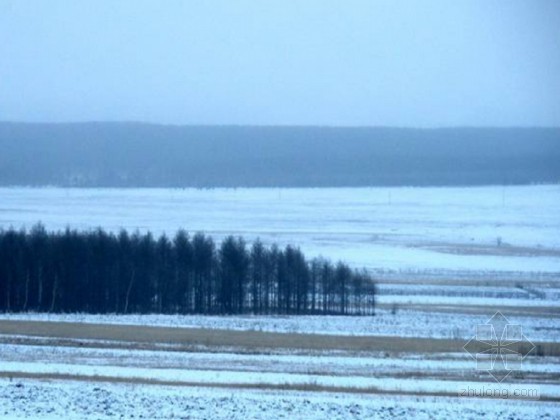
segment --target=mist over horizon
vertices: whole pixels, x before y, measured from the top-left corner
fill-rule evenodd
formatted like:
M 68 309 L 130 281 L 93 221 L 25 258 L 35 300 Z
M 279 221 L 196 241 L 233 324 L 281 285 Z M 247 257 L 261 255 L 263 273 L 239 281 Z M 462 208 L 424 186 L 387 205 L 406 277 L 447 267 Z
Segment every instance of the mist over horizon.
M 53 185 L 71 187 L 316 187 L 516 185 L 539 183 L 557 183 L 560 179 L 560 128 L 457 128 L 423 129 L 381 127 L 207 126 L 181 126 L 115 122 L 111 123 L 33 124 L 21 123 L 0 123 L 0 185 Z
M 44 122 L 127 121 L 182 125 L 321 126 L 398 127 L 560 127 L 560 2 L 544 0 L 525 2 L 448 1 L 380 1 L 350 0 L 341 7 L 335 2 L 315 1 L 297 2 L 271 1 L 264 5 L 248 1 L 166 2 L 164 6 L 147 1 L 98 1 L 94 7 L 87 1 L 62 2 L 0 1 L 0 55 L 6 64 L 0 68 L 0 121 Z
M 114 124 L 131 125 L 162 126 L 161 127 L 191 128 L 203 127 L 210 128 L 214 127 L 237 128 L 241 127 L 258 128 L 315 128 L 336 129 L 340 128 L 357 129 L 389 129 L 410 130 L 433 131 L 455 129 L 519 129 L 523 130 L 530 129 L 556 129 L 560 128 L 560 123 L 556 125 L 511 125 L 507 126 L 491 125 L 455 125 L 447 126 L 443 125 L 439 126 L 413 126 L 385 125 L 381 124 L 377 125 L 340 125 L 318 124 L 244 124 L 226 123 L 222 124 L 218 123 L 212 124 L 182 123 L 167 123 L 136 120 L 109 120 L 90 120 L 60 121 L 52 122 L 44 121 L 0 120 L 0 124 L 27 125 L 45 126 L 52 125 L 101 125 L 105 124 L 110 125 Z

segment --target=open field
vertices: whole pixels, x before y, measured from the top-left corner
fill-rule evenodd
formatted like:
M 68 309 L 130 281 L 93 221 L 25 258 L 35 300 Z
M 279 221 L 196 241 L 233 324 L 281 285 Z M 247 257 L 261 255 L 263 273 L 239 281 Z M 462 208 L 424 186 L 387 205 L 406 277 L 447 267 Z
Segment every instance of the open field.
M 0 416 L 55 417 L 65 415 L 102 417 L 117 414 L 151 417 L 232 418 L 346 418 L 350 417 L 379 418 L 556 418 L 560 417 L 560 209 L 559 186 L 530 186 L 526 187 L 231 190 L 164 190 L 0 189 L 0 227 L 29 227 L 40 219 L 48 229 L 77 228 L 137 229 L 172 234 L 179 228 L 209 233 L 218 240 L 231 233 L 272 243 L 299 245 L 308 256 L 322 255 L 368 269 L 378 284 L 376 316 L 230 316 L 0 313 L 0 407 Z M 497 310 L 503 312 L 509 323 L 518 326 L 534 347 L 521 365 L 499 385 L 485 370 L 476 370 L 476 361 L 462 348 Z M 498 397 L 459 397 L 461 389 L 498 390 Z M 515 390 L 538 392 L 538 398 L 513 396 Z
M 498 309 L 508 316 L 525 315 L 556 319 L 560 314 L 560 220 L 560 187 L 556 185 L 537 186 L 417 188 L 251 189 L 108 189 L 0 188 L 0 227 L 29 227 L 40 221 L 49 229 L 92 229 L 99 226 L 114 232 L 121 228 L 173 235 L 181 227 L 191 232 L 202 231 L 219 240 L 228 235 L 242 235 L 249 240 L 260 237 L 264 243 L 293 244 L 300 247 L 310 257 L 321 255 L 336 260 L 341 259 L 356 267 L 366 267 L 377 281 L 379 308 L 390 310 L 414 309 L 415 311 L 472 314 L 489 317 Z
M 380 308 L 466 313 L 490 316 L 493 310 L 501 310 L 507 315 L 530 315 L 550 318 L 560 316 L 560 235 L 560 187 L 556 185 L 537 186 L 420 188 L 247 189 L 71 189 L 49 188 L 0 188 L 0 227 L 29 227 L 40 221 L 49 229 L 92 229 L 99 226 L 114 232 L 121 228 L 173 235 L 181 227 L 191 232 L 202 231 L 219 240 L 228 235 L 242 235 L 249 240 L 260 237 L 264 243 L 293 244 L 300 247 L 310 257 L 321 255 L 336 260 L 341 259 L 356 267 L 366 267 L 377 281 Z
M 144 326 L 24 321 L 0 321 L 0 334 L 9 336 L 50 338 L 54 337 L 62 339 L 128 342 L 135 343 L 146 349 L 164 342 L 167 345 L 177 345 L 179 349 L 188 349 L 206 347 L 228 348 L 243 352 L 260 351 L 291 350 L 316 351 L 320 350 L 360 352 L 367 351 L 382 352 L 429 353 L 461 352 L 466 340 L 457 339 L 387 336 L 342 336 L 335 335 L 284 333 L 253 331 L 239 331 L 220 329 L 188 328 L 179 328 Z M 541 345 L 544 355 L 560 356 L 560 343 L 534 341 L 534 345 Z
M 238 316 L 160 315 L 103 315 L 81 314 L 37 314 L 33 313 L 11 314 L 0 314 L 0 325 L 5 325 L 5 321 L 13 320 L 32 321 L 48 321 L 78 323 L 85 326 L 89 324 L 151 326 L 214 330 L 266 332 L 344 336 L 372 336 L 465 339 L 472 338 L 476 325 L 485 323 L 494 309 L 486 307 L 485 311 L 473 312 L 471 307 L 451 307 L 443 311 L 434 306 L 425 306 L 420 309 L 411 309 L 405 305 L 394 313 L 392 309 L 378 309 L 376 316 L 361 316 L 357 317 L 339 316 Z M 557 314 L 549 314 L 544 310 L 539 313 L 524 314 L 524 308 L 518 309 L 514 312 L 504 312 L 510 322 L 522 326 L 525 334 L 535 341 L 560 341 L 560 326 Z
M 77 417 L 109 418 L 121 414 L 125 417 L 162 418 L 230 419 L 267 418 L 318 419 L 377 418 L 381 419 L 406 418 L 430 419 L 469 418 L 496 418 L 519 419 L 536 418 L 555 419 L 558 414 L 558 404 L 554 403 L 504 400 L 483 400 L 471 398 L 427 397 L 418 396 L 413 398 L 406 396 L 323 393 L 300 391 L 253 390 L 191 387 L 187 392 L 181 387 L 112 383 L 87 383 L 79 381 L 37 381 L 28 379 L 15 382 L 0 379 L 0 415 L 34 418 L 61 418 L 71 414 Z
M 560 408 L 560 344 L 553 342 L 535 343 L 545 348 L 546 356 L 529 356 L 520 371 L 516 372 L 502 384 L 490 383 L 487 373 L 474 369 L 474 361 L 462 350 L 463 340 L 369 336 L 351 336 L 192 328 L 110 324 L 1 320 L 0 325 L 0 401 L 6 401 L 3 415 L 54 416 L 62 410 L 68 410 L 75 415 L 108 415 L 112 412 L 138 415 L 156 408 L 167 415 L 205 416 L 199 404 L 192 401 L 198 398 L 224 400 L 211 416 L 223 417 L 228 410 L 238 409 L 251 417 L 270 416 L 293 405 L 295 418 L 321 417 L 325 409 L 337 418 L 350 414 L 386 416 L 416 415 L 429 417 L 450 415 L 475 416 L 481 413 L 507 413 L 526 418 L 547 414 L 554 418 Z M 500 390 L 538 389 L 539 401 L 513 399 L 507 406 L 502 399 L 483 400 L 481 405 L 473 404 L 473 398 L 458 398 L 460 389 L 497 386 Z M 52 404 L 44 403 L 57 388 L 65 397 Z M 307 412 L 309 404 L 323 407 L 314 413 Z M 23 406 L 17 401 L 31 397 L 30 404 Z M 252 408 L 250 401 L 258 402 Z M 161 397 L 156 403 L 155 394 Z
M 320 255 L 370 269 L 405 271 L 439 270 L 500 273 L 505 272 L 528 273 L 560 273 L 560 217 L 560 187 L 556 185 L 539 186 L 420 188 L 230 189 L 71 189 L 49 188 L 0 188 L 0 226 L 21 228 L 42 221 L 48 229 L 63 229 L 67 226 L 80 229 L 101 227 L 115 231 L 121 228 L 172 234 L 180 227 L 190 232 L 203 231 L 219 240 L 229 234 L 242 235 L 248 239 L 259 237 L 266 243 L 296 244 L 310 257 Z

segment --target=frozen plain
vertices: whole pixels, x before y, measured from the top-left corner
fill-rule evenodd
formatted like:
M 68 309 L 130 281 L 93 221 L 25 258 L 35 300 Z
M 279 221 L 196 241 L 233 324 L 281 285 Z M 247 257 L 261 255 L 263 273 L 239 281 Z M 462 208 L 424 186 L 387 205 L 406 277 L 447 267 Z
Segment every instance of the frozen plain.
M 372 395 L 320 393 L 311 392 L 197 388 L 193 387 L 187 392 L 182 388 L 154 385 L 116 384 L 97 384 L 78 382 L 53 383 L 30 380 L 11 382 L 0 379 L 0 416 L 7 418 L 40 418 L 51 419 L 68 418 L 69 414 L 75 418 L 114 418 L 121 415 L 125 418 L 136 418 L 255 419 L 281 418 L 292 419 L 341 419 L 356 418 L 379 419 L 409 418 L 426 419 L 472 419 L 485 418 L 502 419 L 557 418 L 558 406 L 554 403 L 503 400 L 487 400 L 444 397 L 404 397 L 396 395 Z
M 203 346 L 196 350 L 163 342 L 147 347 L 147 343 L 76 339 L 22 335 L 14 337 L 1 333 L 0 417 L 54 418 L 61 415 L 66 417 L 145 416 L 152 418 L 184 417 L 193 418 L 269 418 L 276 417 L 297 418 L 354 418 L 448 418 L 452 415 L 462 418 L 556 418 L 560 409 L 560 360 L 559 356 L 531 357 L 523 364 L 523 370 L 505 384 L 498 384 L 489 379 L 488 374 L 474 369 L 475 362 L 464 353 L 441 353 L 435 348 L 429 353 L 350 351 L 324 349 L 313 351 L 294 348 L 261 350 L 250 348 L 245 352 L 232 349 Z M 539 389 L 540 401 L 496 398 L 458 398 L 458 390 L 468 388 Z M 313 339 L 313 334 L 303 339 Z
M 310 256 L 320 255 L 370 269 L 379 283 L 379 308 L 375 317 L 269 317 L 253 316 L 215 317 L 160 315 L 2 314 L 0 320 L 37 320 L 51 322 L 77 322 L 116 325 L 143 325 L 294 334 L 327 334 L 335 336 L 387 336 L 466 340 L 499 308 L 534 341 L 560 342 L 560 189 L 559 185 L 516 187 L 432 188 L 145 190 L 0 188 L 0 227 L 29 227 L 41 220 L 49 230 L 71 228 L 137 229 L 172 235 L 179 228 L 211 234 L 218 241 L 228 234 L 241 235 L 250 240 L 259 237 L 266 243 L 295 244 Z M 0 417 L 58 418 L 62 415 L 99 418 L 116 414 L 150 417 L 233 418 L 349 418 L 411 418 L 558 418 L 560 402 L 488 399 L 425 395 L 429 392 L 453 389 L 465 374 L 478 385 L 486 383 L 472 371 L 472 362 L 462 354 L 362 354 L 275 352 L 268 354 L 240 354 L 224 349 L 195 349 L 183 354 L 164 342 L 156 351 L 106 348 L 114 343 L 78 341 L 59 343 L 57 338 L 21 337 L 0 334 L 0 373 L 14 370 L 31 377 L 0 378 Z M 558 357 L 533 358 L 513 383 L 541 386 L 545 396 L 559 395 L 560 363 Z M 269 389 L 275 386 L 311 385 L 346 386 L 346 392 L 307 392 L 291 389 Z M 133 381 L 159 379 L 193 379 L 207 386 L 170 386 Z M 384 391 L 408 389 L 413 395 L 362 394 L 354 389 L 359 384 Z M 230 388 L 241 378 L 264 389 Z M 96 382 L 99 375 L 117 375 L 124 383 Z M 79 375 L 80 380 L 56 379 L 56 374 Z
M 219 240 L 228 234 L 241 235 L 251 240 L 259 236 L 264 243 L 295 244 L 311 256 L 323 255 L 334 260 L 340 259 L 359 267 L 382 270 L 478 270 L 488 272 L 533 272 L 560 273 L 560 185 L 540 185 L 536 186 L 502 186 L 451 188 L 405 188 L 267 189 L 77 189 L 43 188 L 0 188 L 0 227 L 29 227 L 40 221 L 49 229 L 56 230 L 68 227 L 82 229 L 103 228 L 116 231 L 121 228 L 173 235 L 180 227 L 191 232 L 203 231 Z
M 225 316 L 137 314 L 125 315 L 105 314 L 50 314 L 26 313 L 0 314 L 0 320 L 44 321 L 59 322 L 75 322 L 91 324 L 124 325 L 157 326 L 184 328 L 201 328 L 215 330 L 254 331 L 305 334 L 324 334 L 336 336 L 388 336 L 434 338 L 454 338 L 469 339 L 475 334 L 477 325 L 484 324 L 492 313 L 492 306 L 485 312 L 474 314 L 467 314 L 457 307 L 455 313 L 421 310 L 407 309 L 404 304 L 394 315 L 391 309 L 378 309 L 375 316 L 363 316 L 349 318 L 345 316 L 291 316 L 239 315 Z M 539 316 L 518 314 L 507 316 L 510 323 L 522 326 L 524 333 L 532 339 L 542 341 L 560 341 L 560 321 L 557 316 Z
M 40 221 L 50 230 L 104 228 L 115 232 L 122 228 L 171 235 L 181 228 L 191 233 L 203 231 L 219 241 L 227 235 L 242 235 L 250 241 L 258 237 L 266 244 L 297 245 L 309 256 L 322 256 L 335 260 L 344 260 L 357 268 L 366 267 L 378 281 L 380 308 L 422 306 L 430 309 L 480 306 L 483 314 L 493 307 L 507 310 L 524 308 L 535 313 L 539 307 L 548 308 L 544 315 L 559 311 L 560 281 L 560 185 L 536 185 L 531 186 L 500 186 L 449 188 L 405 188 L 262 189 L 89 189 L 33 188 L 0 188 L 0 228 L 28 228 Z

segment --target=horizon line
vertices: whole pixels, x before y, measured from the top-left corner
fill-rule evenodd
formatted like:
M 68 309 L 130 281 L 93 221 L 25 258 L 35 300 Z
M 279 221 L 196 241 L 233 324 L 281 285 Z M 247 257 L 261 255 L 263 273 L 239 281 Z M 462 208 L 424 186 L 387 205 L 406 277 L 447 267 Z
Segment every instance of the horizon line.
M 10 120 L 0 120 L 0 124 L 29 125 L 93 125 L 98 124 L 115 125 L 119 124 L 126 125 L 137 125 L 156 126 L 174 128 L 313 128 L 336 129 L 390 129 L 413 130 L 435 130 L 458 129 L 560 129 L 560 126 L 538 125 L 470 125 L 466 124 L 462 125 L 426 126 L 372 125 L 340 125 L 318 124 L 252 124 L 230 123 L 172 123 L 156 122 L 136 120 L 91 120 L 69 121 L 32 121 Z

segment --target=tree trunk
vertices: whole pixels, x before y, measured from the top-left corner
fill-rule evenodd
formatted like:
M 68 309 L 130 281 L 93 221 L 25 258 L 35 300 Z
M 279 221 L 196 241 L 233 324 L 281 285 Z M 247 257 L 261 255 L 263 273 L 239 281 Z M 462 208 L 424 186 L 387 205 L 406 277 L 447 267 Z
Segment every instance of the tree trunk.
M 127 290 L 125 301 L 124 311 L 122 311 L 126 314 L 128 310 L 129 303 L 129 299 L 132 288 L 135 278 L 135 270 L 133 270 L 131 276 L 131 277 Z
M 49 311 L 49 313 L 53 311 L 55 306 L 56 300 L 57 291 L 58 287 L 58 276 L 55 276 L 55 280 L 54 280 L 52 296 L 51 303 Z
M 29 290 L 30 276 L 29 272 L 27 272 L 25 286 L 25 294 L 23 307 L 23 311 L 27 311 L 29 296 Z
M 37 308 L 39 311 L 43 309 L 42 301 L 43 299 L 43 288 L 42 273 L 42 269 L 43 268 L 39 267 L 38 272 L 38 295 Z

